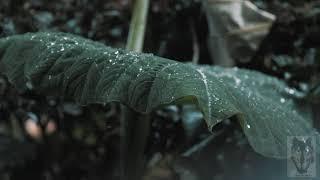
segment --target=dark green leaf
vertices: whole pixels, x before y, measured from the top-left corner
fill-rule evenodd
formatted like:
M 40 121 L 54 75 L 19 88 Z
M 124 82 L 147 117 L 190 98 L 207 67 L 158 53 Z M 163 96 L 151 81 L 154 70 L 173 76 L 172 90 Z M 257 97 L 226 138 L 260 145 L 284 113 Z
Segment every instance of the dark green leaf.
M 32 88 L 46 95 L 57 95 L 72 98 L 83 105 L 91 103 L 108 103 L 114 101 L 120 102 L 138 111 L 147 113 L 161 106 L 176 103 L 195 103 L 203 113 L 207 123 L 210 129 L 219 122 L 231 117 L 235 117 L 239 120 L 250 143 L 257 152 L 270 157 L 286 158 L 287 136 L 316 136 L 318 141 L 318 133 L 311 127 L 311 119 L 308 115 L 308 108 L 305 104 L 303 111 L 294 101 L 303 95 L 295 90 L 287 87 L 285 83 L 277 79 L 258 72 L 234 68 L 228 69 L 219 67 L 199 66 L 181 63 L 148 54 L 140 54 L 107 47 L 100 43 L 95 42 L 73 35 L 62 33 L 36 33 L 13 36 L 0 40 L 0 69 L 17 88 L 21 89 Z

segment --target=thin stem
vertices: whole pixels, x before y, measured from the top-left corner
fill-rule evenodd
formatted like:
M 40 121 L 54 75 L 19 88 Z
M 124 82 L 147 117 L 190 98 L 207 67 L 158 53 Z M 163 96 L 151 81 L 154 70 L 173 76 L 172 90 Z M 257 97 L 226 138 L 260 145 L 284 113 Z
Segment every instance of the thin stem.
M 145 163 L 145 159 L 144 152 L 147 140 L 149 134 L 150 122 L 149 116 L 141 116 L 137 113 L 128 108 L 122 108 L 124 117 L 123 120 L 126 121 L 124 125 L 125 127 L 125 131 L 123 139 L 124 144 L 122 148 L 124 148 L 123 167 L 123 180 L 140 180 L 142 176 Z
M 194 154 L 195 153 L 200 151 L 205 147 L 212 141 L 217 137 L 223 133 L 224 131 L 222 130 L 220 131 L 219 131 L 209 136 L 205 139 L 204 140 L 197 144 L 196 144 L 189 149 L 183 153 L 182 152 L 182 156 L 188 157 Z
M 121 110 L 122 114 L 121 115 L 122 133 L 123 135 L 122 140 L 121 153 L 123 157 L 121 164 L 122 171 L 121 173 L 122 179 L 127 180 L 140 180 L 142 176 L 145 161 L 144 152 L 147 140 L 149 133 L 150 126 L 149 121 L 150 120 L 149 116 L 140 116 L 140 119 L 138 113 L 134 112 L 130 109 L 122 105 Z M 142 52 L 144 40 L 146 26 L 148 9 L 149 5 L 149 0 L 136 0 L 135 2 L 134 9 L 130 26 L 126 49 L 138 52 Z
M 193 47 L 193 54 L 192 61 L 194 64 L 198 64 L 199 61 L 200 51 L 198 40 L 196 32 L 193 21 L 191 19 L 190 23 L 190 27 L 192 35 Z
M 146 26 L 148 9 L 149 5 L 149 0 L 136 0 L 133 15 L 131 21 L 129 33 L 127 43 L 126 49 L 138 52 L 142 52 L 143 45 Z

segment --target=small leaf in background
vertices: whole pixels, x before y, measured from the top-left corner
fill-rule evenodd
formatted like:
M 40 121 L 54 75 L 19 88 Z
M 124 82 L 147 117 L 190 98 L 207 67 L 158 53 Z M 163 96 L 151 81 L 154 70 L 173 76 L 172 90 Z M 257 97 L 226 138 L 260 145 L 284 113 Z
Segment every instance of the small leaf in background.
M 206 11 L 209 29 L 209 47 L 214 63 L 223 66 L 231 66 L 235 64 L 235 61 L 239 61 L 248 62 L 252 57 L 258 48 L 262 40 L 268 33 L 275 19 L 275 16 L 267 12 L 257 8 L 253 3 L 247 0 L 242 1 L 234 0 L 230 0 L 226 1 L 222 0 L 203 0 L 203 5 Z

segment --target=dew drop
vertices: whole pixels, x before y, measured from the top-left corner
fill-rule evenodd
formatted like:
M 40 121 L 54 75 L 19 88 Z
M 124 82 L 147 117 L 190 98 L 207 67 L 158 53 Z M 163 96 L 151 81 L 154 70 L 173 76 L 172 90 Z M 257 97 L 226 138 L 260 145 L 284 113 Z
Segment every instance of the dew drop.
M 281 103 L 285 103 L 286 100 L 283 98 L 281 98 L 280 101 Z
M 284 78 L 287 80 L 291 78 L 291 74 L 287 72 L 284 73 Z
M 299 86 L 303 91 L 307 91 L 308 89 L 308 85 L 305 83 L 300 83 Z
M 249 130 L 250 128 L 252 127 L 248 124 L 246 125 Z
M 235 81 L 237 86 L 240 85 L 241 81 L 240 79 L 236 78 L 235 77 Z
M 33 90 L 33 86 L 31 82 L 29 81 L 27 82 L 26 83 L 26 87 L 31 90 L 32 88 Z
M 294 94 L 294 90 L 293 89 L 289 89 L 289 94 Z

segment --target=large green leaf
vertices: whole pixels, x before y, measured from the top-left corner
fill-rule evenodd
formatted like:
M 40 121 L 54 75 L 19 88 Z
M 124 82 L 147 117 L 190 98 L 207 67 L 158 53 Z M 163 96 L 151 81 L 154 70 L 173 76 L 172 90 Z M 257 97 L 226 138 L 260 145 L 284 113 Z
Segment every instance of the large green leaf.
M 219 122 L 231 117 L 235 117 L 239 120 L 250 143 L 257 152 L 270 157 L 286 158 L 287 136 L 308 136 L 312 135 L 318 137 L 318 133 L 312 128 L 310 119 L 307 115 L 307 106 L 302 110 L 296 103 L 300 95 L 298 91 L 289 88 L 281 81 L 258 72 L 234 68 L 228 69 L 219 67 L 199 66 L 181 63 L 148 54 L 140 54 L 107 47 L 102 44 L 73 35 L 62 33 L 36 33 L 13 36 L 0 40 L 0 69 L 17 88 L 21 89 L 32 88 L 44 94 L 57 95 L 72 98 L 81 104 L 96 103 L 108 103 L 114 101 L 120 102 L 140 112 L 149 112 L 160 106 L 174 103 L 189 102 L 197 104 L 203 113 L 207 123 L 210 129 Z

